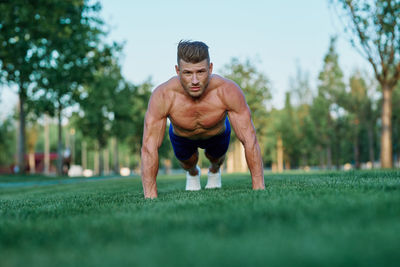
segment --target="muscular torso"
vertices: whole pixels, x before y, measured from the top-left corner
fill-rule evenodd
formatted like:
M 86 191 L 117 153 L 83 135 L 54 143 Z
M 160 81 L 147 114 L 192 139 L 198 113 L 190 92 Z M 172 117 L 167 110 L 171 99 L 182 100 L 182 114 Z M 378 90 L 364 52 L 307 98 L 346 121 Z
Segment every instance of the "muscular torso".
M 212 75 L 208 87 L 202 96 L 196 100 L 186 94 L 177 77 L 170 80 L 167 85 L 168 95 L 167 101 L 171 101 L 168 116 L 173 126 L 174 134 L 192 139 L 205 139 L 218 134 L 225 130 L 225 119 L 227 115 L 227 108 L 223 98 L 224 93 L 222 92 L 227 81 L 221 77 L 216 75 Z

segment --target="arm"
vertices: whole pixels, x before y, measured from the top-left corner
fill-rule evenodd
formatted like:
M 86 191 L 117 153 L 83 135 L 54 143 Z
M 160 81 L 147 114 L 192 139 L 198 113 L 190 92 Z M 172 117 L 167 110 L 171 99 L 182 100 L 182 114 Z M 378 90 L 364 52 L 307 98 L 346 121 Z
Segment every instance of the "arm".
M 141 153 L 141 174 L 144 193 L 144 198 L 157 198 L 157 191 L 156 178 L 159 166 L 158 161 L 158 150 L 162 143 L 164 136 L 166 124 L 165 100 L 164 100 L 161 91 L 156 89 L 153 93 L 150 99 L 144 122 L 144 129 Z
M 252 188 L 256 190 L 265 188 L 264 181 L 263 166 L 261 154 L 254 127 L 251 118 L 251 112 L 245 100 L 244 94 L 238 86 L 233 83 L 225 94 L 226 96 L 225 101 L 228 107 L 228 115 L 233 128 L 238 138 L 244 147 L 246 160 L 252 176 Z

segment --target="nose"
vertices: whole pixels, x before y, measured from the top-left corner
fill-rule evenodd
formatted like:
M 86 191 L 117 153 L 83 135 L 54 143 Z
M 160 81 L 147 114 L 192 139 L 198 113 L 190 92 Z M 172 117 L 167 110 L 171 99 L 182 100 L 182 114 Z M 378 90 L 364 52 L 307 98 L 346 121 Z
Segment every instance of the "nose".
M 199 81 L 196 74 L 193 74 L 192 77 L 192 84 L 198 84 L 199 82 Z

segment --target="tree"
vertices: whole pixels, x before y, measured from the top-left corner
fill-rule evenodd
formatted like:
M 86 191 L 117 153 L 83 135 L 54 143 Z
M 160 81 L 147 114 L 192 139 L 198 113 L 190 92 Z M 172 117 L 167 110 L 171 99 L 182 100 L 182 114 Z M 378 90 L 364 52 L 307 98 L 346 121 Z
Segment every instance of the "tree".
M 400 163 L 400 105 L 397 104 L 400 103 L 400 84 L 398 84 L 398 86 L 394 89 L 392 101 L 393 109 L 393 139 L 394 143 L 393 146 L 393 150 L 396 156 L 398 163 Z
M 287 91 L 285 101 L 285 105 L 282 111 L 282 117 L 280 123 L 280 128 L 279 130 L 284 150 L 285 168 L 289 169 L 293 166 L 298 166 L 299 162 L 300 154 L 300 148 L 298 145 L 300 141 L 299 125 L 299 121 L 296 115 L 295 110 L 291 102 L 291 93 Z
M 313 100 L 313 93 L 310 85 L 309 78 L 309 73 L 302 70 L 301 66 L 297 62 L 296 67 L 296 74 L 294 77 L 290 77 L 289 79 L 290 89 L 291 94 L 294 98 L 295 102 L 294 101 L 294 106 L 310 106 Z
M 32 97 L 33 88 L 52 88 L 52 92 L 47 92 L 42 95 L 51 99 L 51 103 L 56 103 L 60 115 L 64 102 L 68 102 L 64 96 L 69 94 L 71 88 L 80 84 L 76 77 L 80 77 L 86 72 L 82 69 L 88 61 L 87 52 L 97 46 L 96 42 L 99 31 L 98 25 L 101 21 L 95 16 L 100 6 L 96 4 L 89 4 L 88 0 L 57 1 L 43 0 L 26 1 L 21 0 L 5 1 L 0 3 L 0 44 L 0 73 L 1 81 L 17 85 L 19 98 L 19 137 L 18 162 L 20 169 L 24 171 L 25 137 L 25 123 L 27 111 L 26 104 Z
M 13 162 L 13 152 L 15 148 L 15 137 L 14 133 L 15 131 L 13 123 L 13 119 L 11 115 L 3 120 L 0 120 L 0 152 L 1 150 L 0 157 L 0 166 L 4 166 L 11 165 Z
M 43 58 L 43 48 L 47 42 L 46 37 L 46 31 L 48 27 L 46 16 L 53 10 L 47 10 L 43 0 L 32 1 L 17 0 L 13 1 L 4 1 L 0 3 L 0 77 L 2 83 L 14 84 L 18 86 L 19 106 L 19 127 L 17 159 L 17 163 L 21 172 L 25 172 L 25 162 L 24 158 L 25 150 L 25 130 L 26 102 L 29 97 L 29 92 L 31 84 L 37 79 L 36 72 Z
M 105 46 L 102 50 L 98 50 L 94 58 L 103 64 L 101 66 L 94 74 L 93 79 L 85 85 L 79 95 L 77 100 L 80 106 L 80 110 L 78 113 L 79 119 L 77 119 L 77 128 L 81 129 L 84 136 L 89 137 L 96 142 L 97 149 L 100 151 L 107 145 L 109 137 L 112 135 L 111 129 L 114 118 L 113 103 L 115 103 L 115 97 L 120 88 L 123 84 L 120 66 L 118 64 L 118 59 L 119 47 L 111 46 Z M 102 160 L 100 159 L 100 173 L 102 173 Z M 99 153 L 100 157 L 102 157 L 102 153 Z
M 295 77 L 290 78 L 290 93 L 296 101 L 294 103 L 294 113 L 297 130 L 297 135 L 296 146 L 299 152 L 299 165 L 306 167 L 314 161 L 316 139 L 315 130 L 315 125 L 314 125 L 310 115 L 310 109 L 313 102 L 313 93 L 309 81 L 309 77 L 307 72 L 302 71 L 300 65 L 297 65 L 296 73 Z
M 382 110 L 381 117 L 382 121 L 381 140 L 381 167 L 390 169 L 393 165 L 392 136 L 392 94 L 394 89 L 400 78 L 400 0 L 376 0 L 372 1 L 364 0 L 359 1 L 349 0 L 329 0 L 333 3 L 337 3 L 339 12 L 338 16 L 342 21 L 346 30 L 351 33 L 350 41 L 353 46 L 370 64 L 377 80 L 380 84 L 383 96 Z
M 47 37 L 48 43 L 45 56 L 47 62 L 40 67 L 41 75 L 41 79 L 39 80 L 36 92 L 40 97 L 52 103 L 51 109 L 56 111 L 58 122 L 58 160 L 57 169 L 59 176 L 62 172 L 62 128 L 61 123 L 63 110 L 74 103 L 74 99 L 73 95 L 77 92 L 79 87 L 90 79 L 95 69 L 99 67 L 99 63 L 94 58 L 95 51 L 100 44 L 100 37 L 104 35 L 101 29 L 102 21 L 96 16 L 100 9 L 100 4 L 89 4 L 88 1 L 79 0 L 77 1 L 70 1 L 47 3 L 49 9 L 55 8 L 49 20 L 53 22 L 49 30 Z
M 346 92 L 340 99 L 339 105 L 346 109 L 351 117 L 353 147 L 355 164 L 356 168 L 360 168 L 360 158 L 361 132 L 364 127 L 367 129 L 368 135 L 368 139 L 369 161 L 374 162 L 373 133 L 373 129 L 376 122 L 376 116 L 374 116 L 373 103 L 369 91 L 371 91 L 366 82 L 358 71 L 350 77 L 349 86 L 350 84 L 350 92 Z
M 132 113 L 132 96 L 135 92 L 136 86 L 126 81 L 124 81 L 122 86 L 117 88 L 113 98 L 109 100 L 113 102 L 111 102 L 111 110 L 113 114 L 113 117 L 111 129 L 111 134 L 114 138 L 113 147 L 114 155 L 114 159 L 113 168 L 115 173 L 119 173 L 119 143 L 126 140 L 130 136 L 134 130 L 131 113 Z
M 139 85 L 134 85 L 126 81 L 125 80 L 123 88 L 116 93 L 114 99 L 113 97 L 112 110 L 114 115 L 114 119 L 112 122 L 112 134 L 115 138 L 115 142 L 116 148 L 113 150 L 117 151 L 118 143 L 121 142 L 127 141 L 129 148 L 129 153 L 132 153 L 136 155 L 140 155 L 140 150 L 142 142 L 144 119 L 147 108 L 147 105 L 151 95 L 151 90 L 153 86 L 151 79 L 148 80 Z M 160 159 L 168 153 L 162 151 L 165 147 L 164 142 L 159 151 Z M 118 159 L 118 153 L 116 153 L 115 165 L 117 165 Z M 118 166 L 114 166 L 115 169 Z
M 226 77 L 232 80 L 239 85 L 239 86 L 243 91 L 245 95 L 247 103 L 252 113 L 252 117 L 258 140 L 262 151 L 264 151 L 268 128 L 268 120 L 267 103 L 271 98 L 269 81 L 267 77 L 256 69 L 249 59 L 242 63 L 237 58 L 233 58 L 224 68 L 223 72 Z
M 136 154 L 140 154 L 140 150 L 142 145 L 142 141 L 144 126 L 144 122 L 145 114 L 147 110 L 148 103 L 151 95 L 151 90 L 153 85 L 150 79 L 140 85 L 136 87 L 132 94 L 130 98 L 131 110 L 130 114 L 130 118 L 132 122 L 132 131 L 129 138 L 129 143 L 132 153 Z
M 330 144 L 331 135 L 330 137 L 331 129 L 329 129 L 331 118 L 329 110 L 329 102 L 319 93 L 314 99 L 310 109 L 310 114 L 315 131 L 316 141 L 315 145 L 319 156 L 319 164 L 322 168 L 326 163 L 330 169 L 332 163 L 331 160 L 331 142 Z M 325 162 L 325 157 L 328 159 Z
M 332 153 L 335 152 L 336 158 L 336 165 L 338 165 L 339 156 L 337 156 L 340 152 L 336 150 L 341 148 L 336 144 L 340 141 L 339 134 L 339 126 L 334 119 L 337 118 L 341 115 L 339 107 L 336 103 L 338 98 L 345 90 L 345 85 L 343 81 L 343 75 L 338 62 L 338 55 L 335 49 L 336 38 L 331 38 L 330 45 L 327 53 L 324 58 L 324 65 L 319 75 L 318 94 L 313 104 L 313 116 L 317 131 L 320 138 L 320 149 L 325 149 L 327 158 L 326 162 L 329 169 L 332 168 Z
M 28 152 L 28 157 L 29 169 L 31 174 L 36 172 L 35 165 L 35 147 L 38 139 L 39 129 L 37 122 L 30 122 L 29 124 L 28 122 L 27 133 L 27 143 L 26 141 Z

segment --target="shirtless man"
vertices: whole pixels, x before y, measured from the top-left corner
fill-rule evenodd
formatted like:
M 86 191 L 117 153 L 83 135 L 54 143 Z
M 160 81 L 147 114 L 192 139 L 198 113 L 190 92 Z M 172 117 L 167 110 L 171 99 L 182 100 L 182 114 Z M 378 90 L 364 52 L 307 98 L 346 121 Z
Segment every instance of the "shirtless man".
M 201 189 L 200 182 L 200 170 L 197 165 L 198 159 L 198 147 L 205 149 L 205 154 L 211 164 L 208 174 L 207 188 L 221 188 L 221 182 L 220 167 L 224 160 L 229 144 L 231 128 L 230 122 L 238 138 L 244 146 L 246 159 L 252 178 L 252 186 L 254 190 L 264 189 L 263 165 L 260 150 L 250 112 L 243 93 L 239 86 L 232 81 L 212 73 L 213 65 L 210 61 L 207 45 L 202 42 L 181 41 L 178 45 L 177 62 L 175 68 L 177 75 L 156 88 L 151 96 L 145 118 L 144 126 L 143 143 L 141 151 L 142 163 L 141 167 L 143 188 L 145 198 L 154 198 L 158 196 L 157 191 L 156 178 L 158 171 L 158 151 L 164 137 L 167 117 L 170 119 L 169 135 L 176 156 L 187 173 L 186 190 L 196 191 Z

